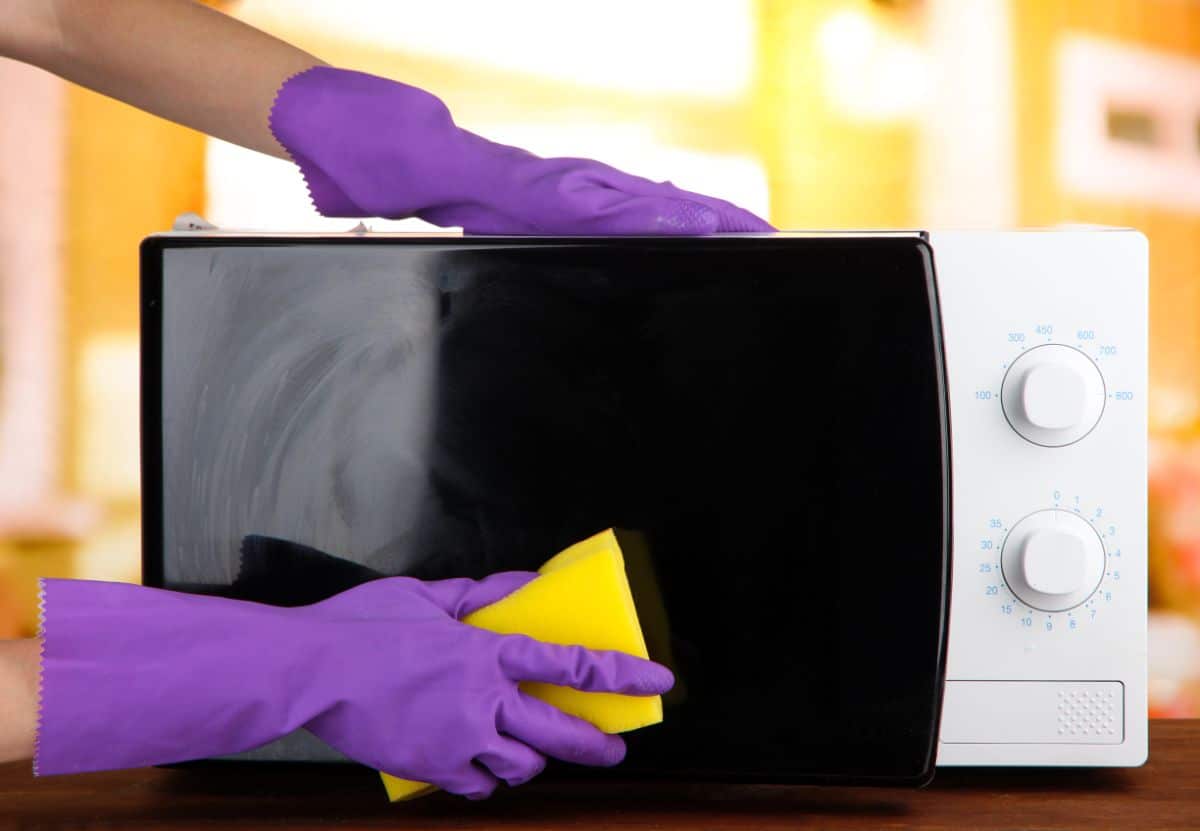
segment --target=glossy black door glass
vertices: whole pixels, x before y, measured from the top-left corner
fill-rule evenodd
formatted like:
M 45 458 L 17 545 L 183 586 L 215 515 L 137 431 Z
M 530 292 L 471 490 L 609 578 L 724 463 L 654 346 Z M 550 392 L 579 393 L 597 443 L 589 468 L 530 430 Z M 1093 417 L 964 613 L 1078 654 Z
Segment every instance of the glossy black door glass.
M 433 578 L 535 568 L 555 551 L 607 527 L 618 528 L 653 657 L 673 666 L 680 682 L 666 701 L 665 723 L 628 736 L 631 751 L 619 774 L 785 780 L 829 778 L 918 780 L 930 770 L 942 668 L 946 559 L 946 492 L 940 357 L 929 252 L 917 239 L 713 239 L 701 240 L 493 240 L 370 242 L 165 241 L 149 275 L 146 315 L 161 338 L 161 372 L 144 392 L 160 403 L 161 445 L 148 448 L 147 513 L 162 539 L 147 552 L 161 561 L 147 570 L 168 587 L 224 593 L 237 577 L 242 537 L 263 534 L 294 540 L 373 572 Z M 302 569 L 287 577 L 296 592 L 310 591 Z

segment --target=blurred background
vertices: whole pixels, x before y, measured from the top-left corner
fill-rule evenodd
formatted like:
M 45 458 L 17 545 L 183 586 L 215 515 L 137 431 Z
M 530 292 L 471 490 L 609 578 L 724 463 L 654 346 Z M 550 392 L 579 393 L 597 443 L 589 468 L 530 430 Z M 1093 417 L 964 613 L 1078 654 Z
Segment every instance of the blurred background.
M 593 156 L 639 174 L 729 198 L 789 229 L 960 226 L 997 227 L 1086 222 L 1134 226 L 1151 242 L 1151 694 L 1153 715 L 1200 715 L 1200 0 L 614 0 L 593 4 L 517 0 L 438 3 L 373 0 L 243 0 L 213 4 L 339 65 L 390 76 L 434 91 L 467 129 L 544 154 Z M 201 136 L 12 62 L 0 60 L 0 638 L 33 634 L 37 575 L 139 580 L 138 357 L 138 243 L 184 212 L 194 211 L 227 228 L 348 229 L 354 222 L 318 218 L 292 165 Z M 422 228 L 422 224 L 371 222 L 372 227 Z

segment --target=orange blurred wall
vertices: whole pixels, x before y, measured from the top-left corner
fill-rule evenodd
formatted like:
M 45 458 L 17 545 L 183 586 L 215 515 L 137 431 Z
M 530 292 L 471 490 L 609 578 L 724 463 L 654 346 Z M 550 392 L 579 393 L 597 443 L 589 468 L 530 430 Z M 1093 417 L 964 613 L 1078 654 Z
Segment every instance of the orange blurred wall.
M 84 391 L 104 386 L 104 378 L 85 378 L 86 368 L 97 365 L 87 357 L 98 342 L 137 344 L 138 319 L 138 245 L 147 234 L 169 228 L 175 216 L 186 211 L 204 211 L 204 136 L 78 87 L 70 87 L 67 97 L 68 138 L 65 153 L 66 208 L 63 229 L 66 295 L 67 371 L 64 380 L 64 398 L 67 421 L 64 477 L 70 490 L 128 506 L 136 506 L 138 491 L 105 486 L 104 463 L 125 467 L 127 461 L 95 458 L 107 438 L 128 445 L 128 437 L 88 435 L 99 424 L 112 424 L 112 418 L 96 409 L 108 406 L 120 408 L 123 420 L 130 414 L 130 401 L 103 402 Z M 114 389 L 126 390 L 129 379 L 112 379 Z
M 762 0 L 758 3 L 759 63 L 753 101 L 754 146 L 765 161 L 771 195 L 771 220 L 777 227 L 791 229 L 914 227 L 919 225 L 917 202 L 918 191 L 916 157 L 917 125 L 915 119 L 891 119 L 874 123 L 837 112 L 822 86 L 825 71 L 819 40 L 820 29 L 835 14 L 846 9 L 863 10 L 880 29 L 917 29 L 920 23 L 919 4 L 848 3 L 843 0 Z

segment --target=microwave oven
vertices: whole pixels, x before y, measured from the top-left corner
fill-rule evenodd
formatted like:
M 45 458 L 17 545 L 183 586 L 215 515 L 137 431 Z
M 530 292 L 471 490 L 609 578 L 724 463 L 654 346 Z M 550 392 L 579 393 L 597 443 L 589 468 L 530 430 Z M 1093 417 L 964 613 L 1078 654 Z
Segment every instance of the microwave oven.
M 1146 544 L 1147 240 L 1134 230 L 1076 228 L 1064 230 L 728 235 L 698 238 L 469 237 L 441 235 L 176 232 L 152 236 L 142 244 L 143 568 L 147 585 L 297 605 L 378 576 L 404 574 L 427 579 L 534 568 L 558 550 L 609 526 L 618 530 L 651 654 L 677 673 L 662 724 L 631 734 L 620 776 L 733 781 L 923 784 L 938 765 L 1136 766 L 1147 758 Z M 237 758 L 289 761 L 339 760 L 337 753 L 303 730 Z M 283 541 L 270 559 L 248 563 L 242 542 L 252 534 Z M 561 767 L 555 776 L 602 776 Z

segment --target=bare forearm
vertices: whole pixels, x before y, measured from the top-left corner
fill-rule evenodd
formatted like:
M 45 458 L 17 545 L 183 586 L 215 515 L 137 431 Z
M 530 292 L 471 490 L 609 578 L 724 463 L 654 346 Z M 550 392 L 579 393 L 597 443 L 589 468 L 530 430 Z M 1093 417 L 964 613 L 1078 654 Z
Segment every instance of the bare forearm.
M 32 639 L 20 640 L 0 640 L 0 763 L 31 758 L 33 753 L 36 728 L 37 706 L 37 681 L 39 641 Z
M 267 119 L 276 90 L 286 77 L 323 62 L 300 49 L 191 0 L 34 0 L 42 9 L 26 12 L 26 25 L 32 36 L 10 48 L 10 56 L 35 64 L 66 79 L 155 114 L 225 140 L 280 157 L 287 157 L 268 130 Z

